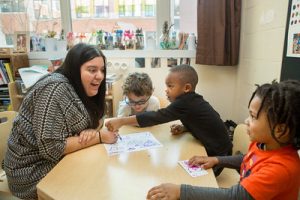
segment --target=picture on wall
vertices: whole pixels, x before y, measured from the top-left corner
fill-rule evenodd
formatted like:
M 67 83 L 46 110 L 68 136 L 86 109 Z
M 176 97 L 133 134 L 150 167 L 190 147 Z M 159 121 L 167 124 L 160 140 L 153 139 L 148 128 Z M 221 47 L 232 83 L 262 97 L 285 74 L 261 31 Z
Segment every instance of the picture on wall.
M 15 32 L 14 35 L 14 51 L 19 52 L 27 52 L 30 48 L 30 39 L 29 32 Z
M 151 68 L 160 68 L 161 66 L 161 58 L 157 58 L 156 56 L 156 58 L 152 58 L 151 61 Z
M 180 65 L 184 64 L 189 65 L 190 65 L 190 60 L 192 59 L 188 58 L 180 58 Z
M 167 61 L 167 65 L 168 67 L 172 67 L 177 65 L 177 59 L 175 58 L 168 58 Z
M 300 1 L 298 0 L 292 0 L 292 4 L 290 10 L 289 22 L 287 40 L 287 51 L 286 56 L 289 57 L 300 57 Z
M 138 68 L 145 68 L 145 58 L 135 58 L 135 67 Z

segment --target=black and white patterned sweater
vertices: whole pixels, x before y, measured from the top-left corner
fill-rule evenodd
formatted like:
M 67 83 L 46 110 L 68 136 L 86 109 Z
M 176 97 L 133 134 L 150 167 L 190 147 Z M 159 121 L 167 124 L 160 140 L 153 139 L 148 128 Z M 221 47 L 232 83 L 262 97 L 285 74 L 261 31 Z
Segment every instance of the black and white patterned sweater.
M 14 122 L 11 134 L 8 140 L 8 147 L 4 162 L 4 168 L 6 172 L 10 189 L 14 195 L 23 199 L 37 199 L 36 186 L 39 181 L 62 159 L 64 150 L 66 143 L 66 138 L 79 134 L 82 130 L 87 129 L 90 122 L 90 118 L 86 109 L 72 86 L 66 77 L 58 73 L 52 73 L 34 85 L 24 99 L 20 108 L 19 113 Z

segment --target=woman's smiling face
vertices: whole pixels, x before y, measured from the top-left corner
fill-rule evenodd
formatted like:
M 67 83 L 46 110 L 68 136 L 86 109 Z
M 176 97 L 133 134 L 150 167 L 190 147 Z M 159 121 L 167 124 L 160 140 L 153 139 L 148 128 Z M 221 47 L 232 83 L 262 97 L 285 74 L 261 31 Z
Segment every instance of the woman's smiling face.
M 103 57 L 96 57 L 86 62 L 81 66 L 80 71 L 82 84 L 84 89 L 87 96 L 91 97 L 97 95 L 100 85 L 104 78 L 105 69 Z

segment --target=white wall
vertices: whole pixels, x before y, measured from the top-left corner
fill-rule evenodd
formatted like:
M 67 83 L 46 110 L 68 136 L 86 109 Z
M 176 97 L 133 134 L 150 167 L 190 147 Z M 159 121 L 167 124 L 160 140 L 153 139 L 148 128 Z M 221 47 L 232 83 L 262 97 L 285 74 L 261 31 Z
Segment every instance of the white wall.
M 285 27 L 287 14 L 288 2 L 287 0 L 249 0 L 243 1 L 242 16 L 242 23 L 240 57 L 237 74 L 236 93 L 234 112 L 234 120 L 238 122 L 243 122 L 248 115 L 248 110 L 247 108 L 249 99 L 255 88 L 254 84 L 260 84 L 270 82 L 276 78 L 279 82 L 280 77 L 282 57 L 284 41 Z
M 180 29 L 185 32 L 188 33 L 195 33 L 197 36 L 197 0 L 191 0 L 185 1 L 181 0 L 180 3 Z

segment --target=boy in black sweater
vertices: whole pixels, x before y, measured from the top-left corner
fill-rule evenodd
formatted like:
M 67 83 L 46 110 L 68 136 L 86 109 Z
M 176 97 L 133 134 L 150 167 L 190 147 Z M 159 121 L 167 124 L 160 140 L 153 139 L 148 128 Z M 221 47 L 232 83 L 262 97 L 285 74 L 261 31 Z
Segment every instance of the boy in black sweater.
M 178 125 L 176 124 L 171 126 L 171 132 L 175 135 L 188 131 L 203 144 L 207 152 L 208 156 L 220 156 L 231 155 L 232 149 L 232 144 L 223 122 L 218 114 L 207 101 L 205 101 L 201 95 L 195 93 L 195 89 L 198 82 L 198 78 L 197 73 L 194 68 L 188 65 L 180 65 L 172 67 L 165 81 L 166 87 L 167 85 L 166 94 L 168 99 L 171 103 L 168 107 L 160 109 L 157 111 L 144 112 L 132 116 L 112 119 L 106 122 L 107 128 L 111 131 L 116 131 L 123 125 L 137 125 L 141 127 L 151 126 L 177 120 L 181 121 L 183 125 Z M 223 168 L 217 167 L 213 169 L 216 176 L 220 174 Z

